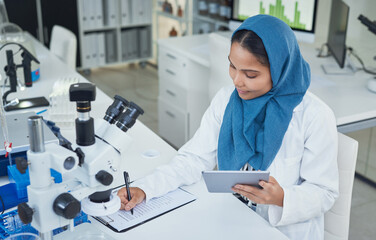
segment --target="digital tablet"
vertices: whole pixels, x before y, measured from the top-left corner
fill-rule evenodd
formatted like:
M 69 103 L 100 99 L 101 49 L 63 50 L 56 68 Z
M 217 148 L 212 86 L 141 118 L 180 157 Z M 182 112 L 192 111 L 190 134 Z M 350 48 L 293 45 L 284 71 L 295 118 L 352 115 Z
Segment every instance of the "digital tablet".
M 233 193 L 231 188 L 237 184 L 242 184 L 251 185 L 255 186 L 260 187 L 258 183 L 260 180 L 269 181 L 269 172 L 265 171 L 203 171 L 202 174 L 207 187 L 208 191 L 214 193 Z

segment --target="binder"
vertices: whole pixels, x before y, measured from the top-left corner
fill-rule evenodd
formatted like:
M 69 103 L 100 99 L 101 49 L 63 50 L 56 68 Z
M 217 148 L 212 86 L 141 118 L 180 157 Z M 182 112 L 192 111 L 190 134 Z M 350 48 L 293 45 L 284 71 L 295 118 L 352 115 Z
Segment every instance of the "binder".
M 103 7 L 102 0 L 93 0 L 94 10 L 95 17 L 94 24 L 94 28 L 102 28 L 103 26 Z
M 140 58 L 145 58 L 150 57 L 151 53 L 150 48 L 150 28 L 144 27 L 146 28 L 140 28 L 139 31 L 139 41 L 140 45 L 139 50 L 140 48 L 140 52 L 139 54 Z
M 84 6 L 85 4 L 85 10 L 88 17 L 88 22 L 87 29 L 91 29 L 95 28 L 96 23 L 96 17 L 95 4 L 93 4 L 92 0 L 83 0 L 85 1 Z
M 126 61 L 128 58 L 128 47 L 127 42 L 128 44 L 127 35 L 127 31 L 125 30 L 124 29 L 121 33 L 121 47 L 122 61 Z
M 88 25 L 88 20 L 90 19 L 88 19 L 86 10 L 85 5 L 85 1 L 82 1 L 82 0 L 77 3 L 79 3 L 80 17 L 82 25 L 81 25 L 83 30 L 87 29 Z
M 129 30 L 130 34 L 130 59 L 135 59 L 139 57 L 139 46 L 138 29 L 137 28 Z
M 103 3 L 104 25 L 106 26 L 113 27 L 117 25 L 117 16 L 116 12 L 118 8 L 117 7 L 117 0 L 104 0 Z
M 131 24 L 131 18 L 130 5 L 130 0 L 121 0 L 121 22 L 122 26 L 126 26 Z
M 143 0 L 138 0 L 137 3 L 134 1 L 131 2 L 131 8 L 132 15 L 131 24 L 139 24 L 140 22 L 140 11 L 142 11 L 143 4 Z
M 97 48 L 98 52 L 97 53 L 98 59 L 97 64 L 98 66 L 102 66 L 105 65 L 106 61 L 105 46 L 105 33 L 98 33 L 97 36 L 97 44 L 98 42 Z
M 143 20 L 142 22 L 146 24 L 151 24 L 152 22 L 152 1 L 150 0 L 142 0 L 143 2 L 143 9 L 144 11 Z
M 112 63 L 117 61 L 117 53 L 116 55 L 117 50 L 116 37 L 115 32 L 111 32 L 113 31 L 109 32 L 106 32 L 105 35 L 105 47 L 106 63 Z
M 82 49 L 82 55 L 83 57 L 82 62 L 82 66 L 85 67 L 90 67 L 91 65 L 91 61 L 90 44 L 90 36 L 91 35 L 87 34 L 83 36 Z
M 98 40 L 97 35 L 96 33 L 91 33 L 93 34 L 89 34 L 90 38 L 90 42 L 89 46 L 90 46 L 91 59 L 90 66 L 94 67 L 95 66 L 97 65 L 98 59 L 97 40 Z

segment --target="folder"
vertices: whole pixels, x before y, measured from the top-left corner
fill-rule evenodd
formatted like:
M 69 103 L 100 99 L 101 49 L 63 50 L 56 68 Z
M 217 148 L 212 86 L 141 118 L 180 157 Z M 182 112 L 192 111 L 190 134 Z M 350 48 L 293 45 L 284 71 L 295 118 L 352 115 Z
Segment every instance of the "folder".
M 102 0 L 91 0 L 93 1 L 94 9 L 95 18 L 94 23 L 94 28 L 102 28 L 103 26 L 103 7 Z
M 104 24 L 106 26 L 113 27 L 117 25 L 117 14 L 116 14 L 118 7 L 117 2 L 118 4 L 117 0 L 104 0 L 103 4 Z
M 130 0 L 121 0 L 121 22 L 122 26 L 126 26 L 131 24 L 131 19 L 130 4 Z
M 150 28 L 146 27 L 139 29 L 139 38 L 140 48 L 139 46 L 140 51 L 139 56 L 140 54 L 140 58 L 145 58 L 150 57 L 151 50 L 149 49 L 151 48 L 150 43 L 151 45 L 150 36 Z
M 97 53 L 98 58 L 97 65 L 100 66 L 104 66 L 106 63 L 105 45 L 105 33 L 98 33 L 97 36 L 97 44 L 98 44 L 97 48 L 98 52 Z
M 97 66 L 98 58 L 97 42 L 98 42 L 97 34 L 95 33 L 91 33 L 90 35 L 89 33 L 90 39 L 90 45 L 89 43 L 90 48 L 91 58 L 91 62 L 90 66 L 92 67 Z
M 89 21 L 87 14 L 85 6 L 85 1 L 80 1 L 78 2 L 79 4 L 79 13 L 81 21 L 81 26 L 82 30 L 84 30 L 88 28 L 88 19 Z
M 136 28 L 129 30 L 130 34 L 130 59 L 137 59 L 139 56 L 139 46 L 138 29 Z
M 110 63 L 117 62 L 117 50 L 116 37 L 115 32 L 111 31 L 112 32 L 106 32 L 105 35 L 105 45 L 106 63 Z
M 85 34 L 83 37 L 82 42 L 82 55 L 83 57 L 82 62 L 82 66 L 85 67 L 90 67 L 91 65 L 91 61 L 90 44 L 90 36 L 89 34 Z

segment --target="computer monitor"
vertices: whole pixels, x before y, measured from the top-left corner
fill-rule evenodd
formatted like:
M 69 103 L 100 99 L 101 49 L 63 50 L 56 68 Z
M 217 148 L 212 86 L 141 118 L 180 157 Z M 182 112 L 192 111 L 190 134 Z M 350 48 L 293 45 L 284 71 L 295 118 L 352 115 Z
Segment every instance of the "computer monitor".
M 232 18 L 229 25 L 231 30 L 235 30 L 240 25 L 242 21 L 251 16 L 262 14 L 268 14 L 277 17 L 287 23 L 294 31 L 298 41 L 310 42 L 314 43 L 315 22 L 318 0 L 232 0 Z
M 338 64 L 340 68 L 343 68 L 345 64 L 346 54 L 346 37 L 348 20 L 349 12 L 349 6 L 341 0 L 332 0 L 331 12 L 330 19 L 328 36 L 327 45 L 331 53 L 335 59 Z

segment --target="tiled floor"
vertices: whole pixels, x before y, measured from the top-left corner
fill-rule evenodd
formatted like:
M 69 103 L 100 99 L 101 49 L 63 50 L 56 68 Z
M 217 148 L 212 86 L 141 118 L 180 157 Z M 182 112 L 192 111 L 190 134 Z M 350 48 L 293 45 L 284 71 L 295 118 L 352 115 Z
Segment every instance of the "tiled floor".
M 134 102 L 140 106 L 145 110 L 145 114 L 139 118 L 145 125 L 158 134 L 158 105 L 157 101 L 158 93 L 158 76 L 157 71 L 154 67 L 148 66 L 144 69 L 135 64 L 131 65 L 126 65 L 108 68 L 100 68 L 93 70 L 90 76 L 84 76 L 89 80 L 95 84 L 108 95 L 112 97 L 117 94 L 129 100 Z M 355 177 L 353 192 L 351 212 L 350 228 L 349 239 L 356 240 L 376 239 L 376 188 Z

